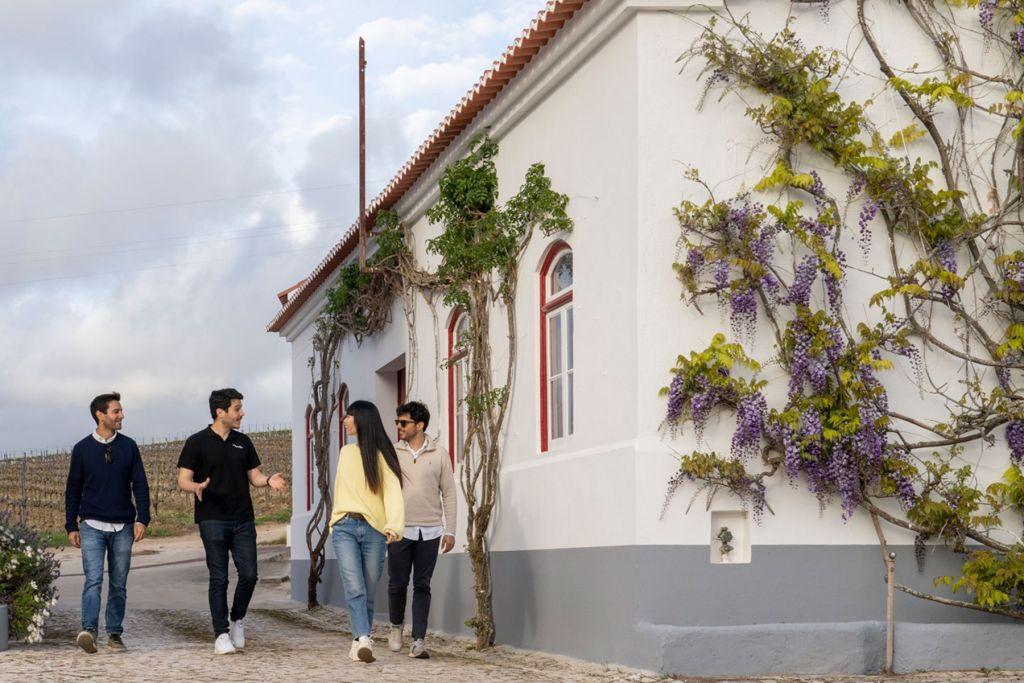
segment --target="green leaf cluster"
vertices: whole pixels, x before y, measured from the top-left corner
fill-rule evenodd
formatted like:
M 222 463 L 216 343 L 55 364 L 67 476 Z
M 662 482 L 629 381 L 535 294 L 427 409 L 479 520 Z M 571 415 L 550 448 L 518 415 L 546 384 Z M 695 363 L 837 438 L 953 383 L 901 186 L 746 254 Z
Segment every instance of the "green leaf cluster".
M 1018 544 L 1004 554 L 997 553 L 987 550 L 977 550 L 970 553 L 970 559 L 963 563 L 960 577 L 945 576 L 935 579 L 935 585 L 945 585 L 954 593 L 963 591 L 973 596 L 975 603 L 984 607 L 997 608 L 1024 609 L 1024 547 Z
M 437 274 L 446 287 L 445 302 L 468 310 L 471 304 L 470 288 L 489 282 L 495 274 L 503 297 L 509 294 L 508 285 L 517 267 L 520 250 L 531 229 L 537 227 L 546 235 L 571 230 L 572 222 L 566 211 L 568 196 L 553 190 L 542 163 L 530 165 L 520 190 L 503 205 L 498 202 L 498 179 L 495 161 L 499 148 L 497 143 L 482 133 L 470 141 L 467 156 L 448 165 L 439 182 L 439 199 L 426 213 L 429 223 L 443 225 L 443 233 L 427 242 L 427 251 L 442 258 Z
M 392 269 L 400 255 L 408 253 L 397 214 L 391 210 L 379 212 L 371 236 L 376 250 L 367 258 L 368 271 L 363 271 L 358 262 L 350 263 L 340 268 L 337 279 L 327 291 L 320 319 L 323 324 L 336 325 L 360 336 L 376 333 L 378 321 L 384 318 L 390 309 L 400 283 L 400 277 Z

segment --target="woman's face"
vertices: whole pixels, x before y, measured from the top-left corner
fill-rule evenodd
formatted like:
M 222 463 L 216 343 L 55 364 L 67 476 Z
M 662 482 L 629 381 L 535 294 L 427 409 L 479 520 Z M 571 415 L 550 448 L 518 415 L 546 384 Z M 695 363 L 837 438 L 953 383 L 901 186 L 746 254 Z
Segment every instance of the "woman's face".
M 351 415 L 346 415 L 343 420 L 345 431 L 348 436 L 356 436 L 357 432 L 354 417 Z

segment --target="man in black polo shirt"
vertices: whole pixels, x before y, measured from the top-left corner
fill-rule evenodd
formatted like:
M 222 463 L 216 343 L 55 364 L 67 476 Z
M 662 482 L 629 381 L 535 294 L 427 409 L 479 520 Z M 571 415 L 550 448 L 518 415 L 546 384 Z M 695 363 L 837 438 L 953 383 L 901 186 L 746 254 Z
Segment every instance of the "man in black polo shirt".
M 259 470 L 260 460 L 250 439 L 238 430 L 245 414 L 242 408 L 243 395 L 231 387 L 211 392 L 209 403 L 213 423 L 207 428 L 189 437 L 184 444 L 178 463 L 180 488 L 195 495 L 195 519 L 204 545 L 209 576 L 209 602 L 215 636 L 214 654 L 229 654 L 243 649 L 245 644 L 243 621 L 257 581 L 257 563 L 255 517 L 249 487 L 270 487 L 277 491 L 286 491 L 287 485 L 280 472 L 267 476 Z M 229 615 L 227 601 L 229 551 L 237 569 L 238 579 Z

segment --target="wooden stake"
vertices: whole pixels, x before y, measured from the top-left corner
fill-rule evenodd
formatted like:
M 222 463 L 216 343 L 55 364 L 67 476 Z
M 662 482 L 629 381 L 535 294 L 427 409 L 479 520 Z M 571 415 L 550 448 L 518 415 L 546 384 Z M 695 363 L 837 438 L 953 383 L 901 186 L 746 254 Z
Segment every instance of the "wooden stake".
M 886 558 L 887 605 L 886 612 L 887 629 L 886 636 L 886 649 L 884 673 L 889 674 L 893 674 L 894 638 L 894 564 L 896 556 L 896 552 L 889 552 Z

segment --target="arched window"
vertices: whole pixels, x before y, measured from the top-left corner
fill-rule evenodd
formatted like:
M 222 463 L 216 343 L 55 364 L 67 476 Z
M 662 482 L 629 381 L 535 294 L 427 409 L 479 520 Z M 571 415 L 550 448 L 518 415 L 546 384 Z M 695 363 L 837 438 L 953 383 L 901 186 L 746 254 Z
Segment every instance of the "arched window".
M 469 318 L 464 312 L 456 310 L 452 315 L 448 331 L 448 395 L 449 449 L 453 467 L 456 460 L 460 459 L 467 427 L 467 407 L 465 402 L 468 386 L 468 369 L 469 355 L 464 343 L 468 334 Z
M 573 255 L 570 246 L 559 239 L 550 246 L 540 268 L 540 418 L 541 452 L 547 452 L 550 441 L 570 436 L 574 430 L 574 394 Z
M 306 511 L 311 510 L 313 493 L 313 451 L 312 453 L 313 437 L 311 419 L 313 409 L 311 405 L 307 405 L 305 416 L 305 443 L 306 465 Z
M 338 415 L 339 443 L 339 450 L 347 444 L 347 435 L 344 426 L 344 419 L 346 415 L 346 409 L 349 402 L 347 385 L 343 382 L 339 388 L 338 397 L 338 407 L 337 411 Z

